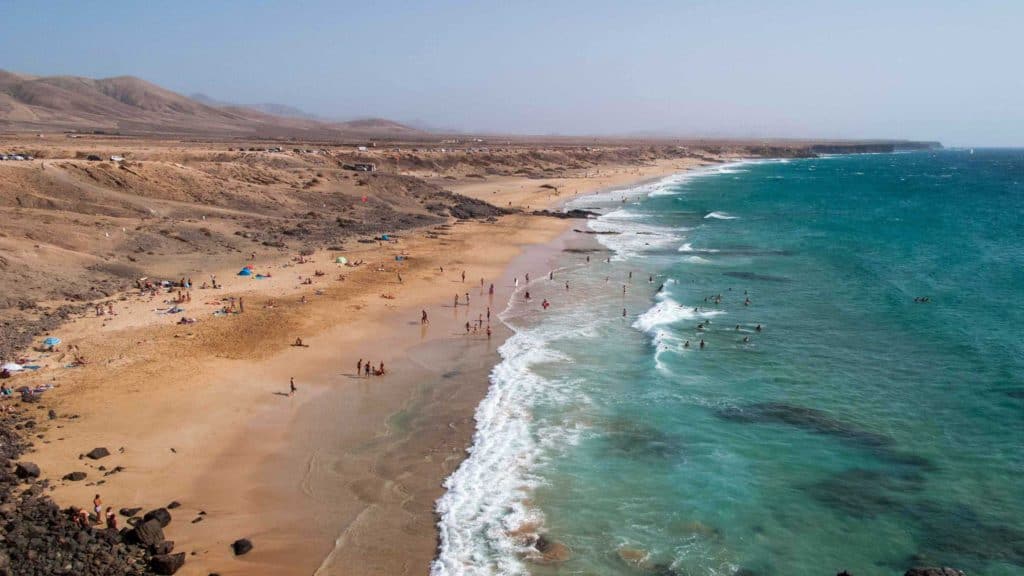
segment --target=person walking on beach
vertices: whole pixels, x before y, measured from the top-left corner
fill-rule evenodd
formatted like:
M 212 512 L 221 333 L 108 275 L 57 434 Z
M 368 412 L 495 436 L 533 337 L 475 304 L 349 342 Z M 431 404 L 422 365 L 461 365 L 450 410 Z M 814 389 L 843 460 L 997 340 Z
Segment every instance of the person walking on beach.
M 454 307 L 456 307 L 457 308 L 459 304 L 459 296 L 457 292 L 454 297 Z
M 465 325 L 466 333 L 468 335 L 470 333 L 471 327 L 470 323 L 467 321 Z
M 491 339 L 492 334 L 491 327 L 488 325 L 486 329 L 486 334 L 488 339 Z
M 297 390 L 297 387 L 295 386 L 294 379 L 292 376 L 290 379 L 290 390 L 288 395 L 289 397 L 293 397 Z
M 469 306 L 470 300 L 469 292 L 466 292 L 465 294 L 466 306 Z
M 553 273 L 553 271 L 550 271 L 549 274 L 549 280 L 554 280 Z
M 421 325 L 425 325 L 429 323 L 428 316 L 426 310 L 422 310 L 421 313 Z
M 244 313 L 244 301 L 243 297 L 240 296 L 238 300 L 239 308 L 239 313 Z
M 463 283 L 465 282 L 465 278 L 466 274 L 465 271 L 462 271 L 461 275 L 461 279 Z
M 493 296 L 494 292 L 494 287 L 493 283 L 491 283 L 489 289 L 489 295 Z
M 368 378 L 371 374 L 371 368 L 370 363 L 371 362 L 367 361 L 364 366 L 365 376 Z
M 486 310 L 486 316 L 488 323 L 489 323 L 491 315 L 491 310 L 489 306 L 488 306 Z
M 519 284 L 518 277 L 515 277 L 514 280 L 514 286 L 517 287 L 518 287 Z
M 362 372 L 363 362 L 362 358 L 360 358 L 357 363 L 357 367 L 356 376 L 358 377 Z

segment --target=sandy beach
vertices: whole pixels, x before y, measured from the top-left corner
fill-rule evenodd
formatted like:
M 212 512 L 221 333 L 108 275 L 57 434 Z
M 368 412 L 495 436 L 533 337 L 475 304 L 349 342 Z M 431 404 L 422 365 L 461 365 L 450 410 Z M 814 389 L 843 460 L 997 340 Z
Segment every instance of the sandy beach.
M 89 364 L 73 369 L 57 368 L 69 359 L 45 358 L 52 366 L 24 379 L 55 384 L 47 399 L 58 415 L 42 433 L 34 458 L 54 484 L 53 498 L 63 505 L 87 505 L 97 492 L 109 506 L 154 508 L 178 501 L 167 535 L 190 556 L 182 574 L 423 574 L 436 548 L 433 507 L 444 478 L 461 462 L 473 432 L 473 410 L 488 388 L 487 376 L 507 331 L 496 317 L 506 305 L 515 275 L 545 272 L 544 260 L 574 221 L 514 214 L 492 223 L 466 222 L 411 232 L 389 242 L 359 245 L 343 254 L 361 267 L 335 265 L 334 253 L 318 252 L 302 262 L 239 259 L 236 267 L 214 271 L 222 289 L 194 289 L 184 315 L 199 319 L 195 324 L 175 325 L 176 317 L 153 312 L 171 305 L 150 297 L 128 296 L 116 306 L 117 316 L 79 318 L 59 330 L 65 343 L 76 345 Z M 450 185 L 451 190 L 500 205 L 536 209 L 557 205 L 569 197 L 676 173 L 700 163 L 693 160 L 672 160 L 644 166 L 613 166 L 557 184 L 563 192 L 538 191 L 536 180 L 514 178 Z M 244 298 L 245 313 L 213 317 L 228 297 Z M 356 376 L 359 359 L 387 366 L 386 376 Z M 254 550 L 236 558 L 228 545 L 237 538 L 251 538 Z M 485 315 L 490 307 L 492 335 L 489 339 L 482 327 L 467 334 L 466 327 Z M 78 456 L 100 445 L 112 455 L 96 462 Z M 235 276 L 238 268 L 251 264 L 265 279 Z M 86 481 L 70 482 L 59 479 L 73 470 L 88 473 Z M 299 392 L 289 398 L 289 378 L 294 379 Z M 425 309 L 430 324 L 419 322 Z M 306 346 L 291 346 L 298 337 Z

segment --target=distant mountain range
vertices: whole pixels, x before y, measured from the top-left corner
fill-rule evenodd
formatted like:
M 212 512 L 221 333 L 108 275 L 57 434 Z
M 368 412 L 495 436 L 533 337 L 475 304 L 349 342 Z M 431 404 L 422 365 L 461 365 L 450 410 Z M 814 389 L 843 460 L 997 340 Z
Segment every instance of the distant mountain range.
M 138 78 L 129 76 L 99 79 L 68 76 L 38 77 L 0 70 L 0 131 L 29 131 L 38 132 L 71 131 L 134 134 L 171 134 L 244 137 L 280 137 L 333 138 L 352 136 L 402 137 L 423 134 L 421 130 L 391 120 L 372 118 L 343 122 L 329 121 L 288 106 L 276 104 L 263 104 L 244 106 L 218 102 L 202 95 L 187 97 Z

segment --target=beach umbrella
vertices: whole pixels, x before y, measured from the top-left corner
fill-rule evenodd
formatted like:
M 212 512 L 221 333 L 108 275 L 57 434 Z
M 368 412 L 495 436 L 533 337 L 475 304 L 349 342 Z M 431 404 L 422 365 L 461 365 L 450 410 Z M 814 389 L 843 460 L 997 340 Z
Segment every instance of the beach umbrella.
M 61 343 L 60 339 L 56 337 L 47 337 L 43 342 L 44 346 L 51 347 L 55 346 Z
M 239 273 L 237 274 L 240 276 L 250 276 L 252 275 L 252 271 L 250 268 L 246 267 L 246 268 L 241 269 Z
M 348 263 L 348 259 L 347 258 L 342 256 L 338 256 L 335 260 L 336 264 L 341 264 L 343 265 Z

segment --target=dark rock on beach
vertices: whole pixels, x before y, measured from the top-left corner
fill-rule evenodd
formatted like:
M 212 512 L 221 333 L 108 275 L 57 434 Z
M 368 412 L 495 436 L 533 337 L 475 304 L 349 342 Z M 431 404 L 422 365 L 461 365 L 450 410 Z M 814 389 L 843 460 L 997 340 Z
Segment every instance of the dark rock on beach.
M 964 572 L 953 568 L 945 567 L 916 567 L 910 569 L 905 572 L 904 576 L 965 576 Z
M 90 451 L 91 452 L 86 453 L 86 457 L 95 460 L 101 459 L 105 457 L 111 455 L 107 448 L 101 447 L 97 447 Z
M 236 556 L 244 555 L 253 549 L 253 545 L 250 540 L 242 538 L 244 539 L 239 539 L 233 542 L 231 545 L 233 552 Z
M 165 540 L 163 531 L 160 522 L 155 519 L 141 521 L 132 531 L 132 539 L 139 544 L 148 547 L 156 546 Z
M 145 514 L 142 521 L 156 520 L 159 522 L 161 527 L 166 527 L 171 521 L 171 516 L 166 508 L 160 508 L 149 511 Z
M 160 575 L 173 575 L 185 564 L 185 553 L 178 553 L 176 554 L 164 554 L 152 556 L 150 563 L 154 573 Z
M 600 214 L 592 211 L 577 209 L 573 209 L 571 210 L 559 212 L 547 210 L 536 210 L 531 213 L 532 215 L 562 219 L 585 219 L 600 216 Z
M 63 480 L 72 481 L 79 481 L 84 480 L 87 476 L 86 472 L 77 471 L 66 474 L 62 478 Z
M 38 478 L 40 475 L 40 470 L 37 464 L 29 462 L 20 462 L 16 464 L 15 475 L 19 478 L 23 479 L 34 478 Z
M 125 517 L 132 517 L 137 515 L 142 509 L 141 507 L 135 507 L 133 508 L 122 508 L 119 510 L 119 514 Z

